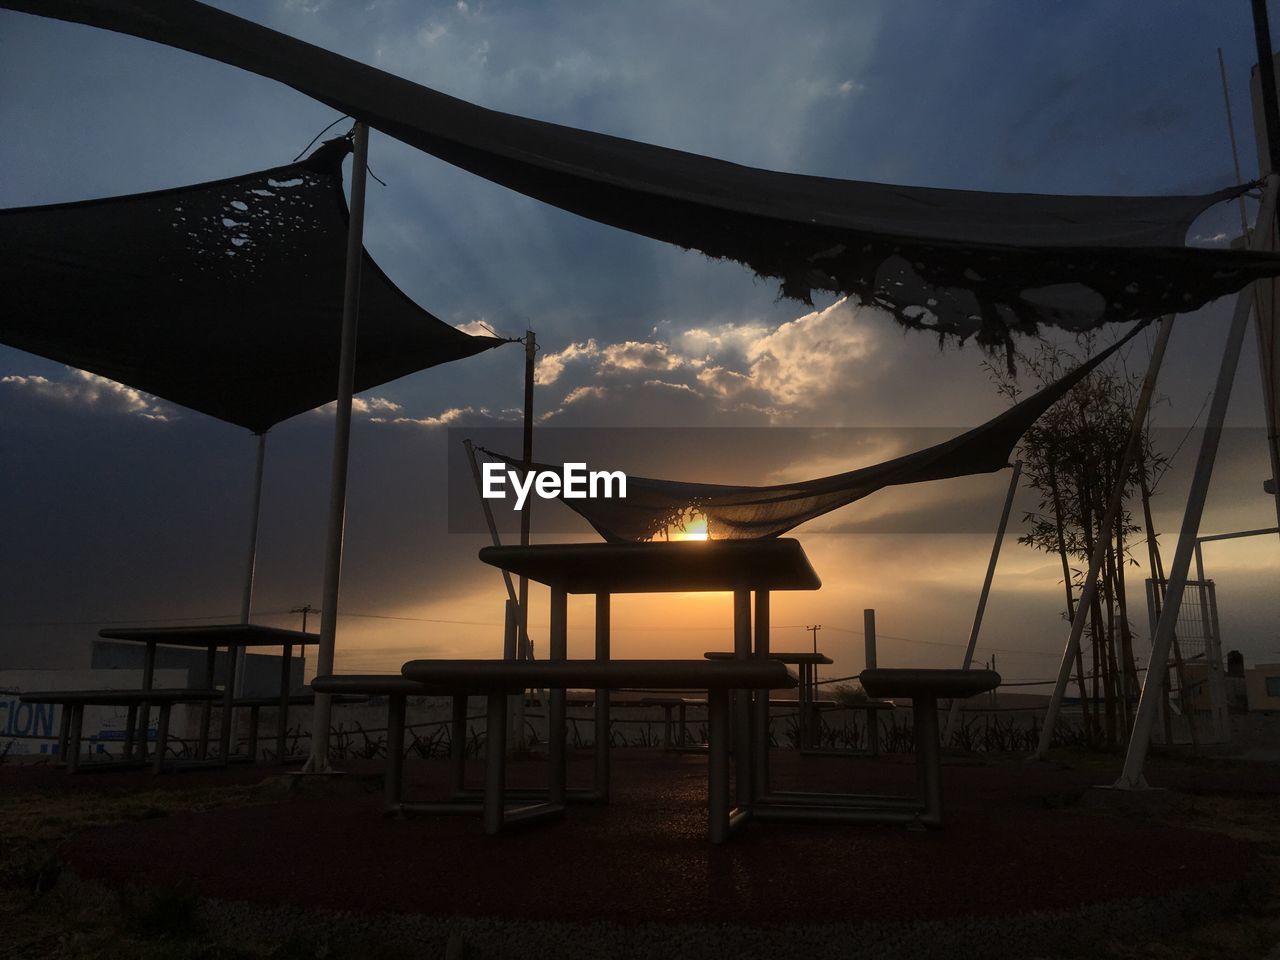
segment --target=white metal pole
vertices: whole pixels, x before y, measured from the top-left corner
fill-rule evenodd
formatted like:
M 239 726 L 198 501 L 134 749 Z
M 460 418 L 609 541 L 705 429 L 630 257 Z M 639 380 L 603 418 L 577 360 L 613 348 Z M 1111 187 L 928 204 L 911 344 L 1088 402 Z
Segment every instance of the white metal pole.
M 1104 532 L 1096 540 L 1082 591 L 1076 607 L 1069 636 L 1065 647 L 1038 744 L 1032 758 L 1042 760 L 1046 757 L 1087 618 L 1096 594 L 1098 577 L 1104 562 L 1112 531 L 1122 508 L 1127 481 L 1140 443 L 1151 400 L 1173 326 L 1173 316 L 1162 318 L 1135 410 L 1117 478 L 1100 529 Z
M 327 532 L 320 636 L 317 657 L 317 675 L 330 675 L 333 671 L 345 515 L 347 478 L 363 245 L 363 228 L 368 147 L 368 126 L 362 121 L 356 121 L 353 131 L 354 135 L 342 326 L 331 475 L 330 503 Z M 332 697 L 327 694 L 316 694 L 312 722 L 312 749 L 303 772 L 322 773 L 329 771 L 328 751 Z
M 1238 295 L 1234 314 L 1224 350 L 1173 562 L 1168 575 L 1165 600 L 1153 642 L 1153 647 L 1123 770 L 1115 786 L 1122 789 L 1142 789 L 1146 787 L 1143 772 L 1162 684 L 1157 679 L 1165 669 L 1185 588 L 1244 338 L 1254 300 L 1254 292 L 1251 285 Z M 1280 175 L 1272 174 L 1267 177 L 1261 210 L 1249 245 L 1251 249 L 1272 249 L 1277 189 Z
M 260 513 L 264 468 L 266 431 L 257 434 L 257 442 L 255 476 L 251 512 L 249 542 L 240 618 L 242 624 L 250 624 L 256 565 L 256 554 L 258 546 Z M 237 649 L 236 682 L 236 696 L 243 695 L 245 680 L 246 648 L 242 645 Z
M 962 670 L 970 669 L 991 588 L 1022 468 L 1022 461 L 1019 459 L 1014 463 L 1010 482 L 994 542 L 964 658 Z M 959 710 L 959 699 L 952 699 L 945 728 L 942 738 L 944 744 L 948 742 Z

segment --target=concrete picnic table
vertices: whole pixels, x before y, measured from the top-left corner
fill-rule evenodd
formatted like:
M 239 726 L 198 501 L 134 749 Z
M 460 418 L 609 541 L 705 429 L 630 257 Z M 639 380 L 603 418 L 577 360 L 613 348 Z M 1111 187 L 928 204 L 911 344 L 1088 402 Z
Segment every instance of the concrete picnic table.
M 222 701 L 223 719 L 220 735 L 221 763 L 229 762 L 232 712 L 234 708 L 237 652 L 243 647 L 283 647 L 279 699 L 280 712 L 277 728 L 277 756 L 284 757 L 289 703 L 290 669 L 293 647 L 318 644 L 319 634 L 253 624 L 178 625 L 137 628 L 112 628 L 100 630 L 99 637 L 146 644 L 142 689 L 149 690 L 153 685 L 157 646 L 162 645 L 203 648 L 207 649 L 205 687 L 213 688 L 217 651 L 224 648 L 227 653 L 227 668 Z M 207 757 L 210 721 L 209 709 L 206 704 L 201 720 L 198 759 L 203 760 Z M 131 706 L 128 717 L 131 730 L 136 718 L 135 707 Z M 149 707 L 143 703 L 141 721 L 145 725 L 148 719 Z
M 141 692 L 136 690 L 91 689 L 85 690 L 33 691 L 19 695 L 21 702 L 54 704 L 61 707 L 61 721 L 57 745 L 58 755 L 65 761 L 67 773 L 79 772 L 85 706 L 129 706 L 131 718 Z M 172 707 L 178 704 L 210 701 L 217 698 L 218 692 L 211 690 L 171 689 L 147 688 L 148 703 L 156 703 L 160 710 L 152 768 L 157 775 L 163 771 Z M 126 740 L 126 756 L 123 760 L 93 763 L 87 766 L 101 769 L 134 764 L 131 739 L 133 731 L 131 727 Z M 136 762 L 139 766 L 146 764 L 146 737 L 141 741 L 141 755 Z
M 548 586 L 551 592 L 549 657 L 552 661 L 567 659 L 567 595 L 594 594 L 596 598 L 596 659 L 606 660 L 610 657 L 610 598 L 614 593 L 728 592 L 733 594 L 734 659 L 769 655 L 769 598 L 773 590 L 817 590 L 822 585 L 799 542 L 791 537 L 767 540 L 552 544 L 486 547 L 479 552 L 482 561 Z M 767 783 L 767 739 L 752 735 L 752 727 L 767 732 L 768 694 L 758 694 L 753 715 L 749 694 L 736 698 L 734 712 L 737 803 L 748 806 L 754 789 Z M 597 689 L 595 794 L 607 800 L 609 769 L 609 691 Z M 549 714 L 550 749 L 553 768 L 564 768 L 565 691 L 552 692 Z M 754 632 L 752 628 L 752 592 L 755 596 Z
M 759 819 L 805 822 L 876 822 L 903 823 L 916 827 L 938 827 L 942 820 L 941 753 L 937 708 L 939 698 L 967 698 L 996 688 L 1002 680 L 999 674 L 989 670 L 876 668 L 864 670 L 858 679 L 869 698 L 909 698 L 912 703 L 917 787 L 914 796 L 894 796 L 823 792 L 777 791 L 763 793 L 752 814 Z
M 745 820 L 750 810 L 730 802 L 729 789 L 730 694 L 734 691 L 756 690 L 766 697 L 769 690 L 789 688 L 795 684 L 783 665 L 759 657 L 720 662 L 700 660 L 573 660 L 563 659 L 538 661 L 490 660 L 416 660 L 405 663 L 401 673 L 409 681 L 458 694 L 474 692 L 487 696 L 486 747 L 486 773 L 482 805 L 451 802 L 412 805 L 418 811 L 452 814 L 482 812 L 485 831 L 493 835 L 509 824 L 558 816 L 564 811 L 567 792 L 565 764 L 552 762 L 548 787 L 543 802 L 508 804 L 505 784 L 507 697 L 534 686 L 562 692 L 571 687 L 589 687 L 604 691 L 624 687 L 651 686 L 668 689 L 706 690 L 709 705 L 708 834 L 713 844 L 726 841 L 734 827 Z M 563 757 L 563 728 L 559 740 Z

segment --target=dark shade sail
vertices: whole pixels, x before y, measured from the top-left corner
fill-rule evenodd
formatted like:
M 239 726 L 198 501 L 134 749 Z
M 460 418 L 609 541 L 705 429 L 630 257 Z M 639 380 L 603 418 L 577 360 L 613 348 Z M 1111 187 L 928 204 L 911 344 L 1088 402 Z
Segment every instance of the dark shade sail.
M 867 496 L 885 487 L 993 472 L 1005 467 L 1022 434 L 1047 410 L 1141 330 L 1141 326 L 1055 382 L 1023 400 L 995 418 L 945 442 L 877 464 L 815 480 L 771 486 L 739 486 L 685 482 L 626 475 L 626 499 L 601 497 L 559 498 L 565 505 L 581 515 L 609 542 L 648 541 L 704 518 L 709 539 L 746 540 L 776 537 L 802 523 Z M 521 470 L 521 461 L 477 446 L 488 455 Z M 535 468 L 562 473 L 562 469 L 536 463 Z
M 342 186 L 342 162 L 350 144 L 343 138 L 324 145 L 305 161 L 215 182 L 131 196 L 0 211 L 0 283 L 6 305 L 0 321 L 0 342 L 102 376 L 259 433 L 278 422 L 334 400 L 337 390 L 348 217 Z M 479 353 L 504 341 L 464 334 L 415 305 L 364 252 L 355 387 L 362 391 L 421 369 Z
M 779 173 L 484 109 L 190 0 L 0 0 L 0 6 L 110 29 L 194 52 L 277 80 L 414 146 L 497 183 L 597 221 L 744 264 L 760 275 L 780 279 L 782 294 L 808 302 L 814 288 L 847 295 L 887 310 L 903 324 L 995 344 L 1008 344 L 1012 332 L 1033 333 L 1041 322 L 1081 331 L 1109 322 L 1190 311 L 1261 276 L 1280 275 L 1280 257 L 1270 253 L 1184 247 L 1188 224 L 1211 204 L 1240 194 L 1242 187 L 1202 196 L 1118 197 L 1005 194 L 898 186 Z

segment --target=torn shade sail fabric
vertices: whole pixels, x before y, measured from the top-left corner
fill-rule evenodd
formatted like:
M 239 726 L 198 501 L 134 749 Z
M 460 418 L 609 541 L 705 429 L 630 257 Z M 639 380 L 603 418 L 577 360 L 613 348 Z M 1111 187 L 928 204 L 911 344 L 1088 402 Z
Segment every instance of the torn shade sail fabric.
M 1141 330 L 1145 323 L 1060 379 L 1014 405 L 995 418 L 945 442 L 888 461 L 820 479 L 772 486 L 737 486 L 683 482 L 627 475 L 625 499 L 597 497 L 558 499 L 586 519 L 607 542 L 649 541 L 705 518 L 708 539 L 760 539 L 778 536 L 802 523 L 863 498 L 885 487 L 994 472 L 1006 466 L 1017 441 L 1040 416 Z M 487 454 L 521 471 L 521 461 L 477 446 Z M 558 468 L 535 463 L 535 469 L 563 472 Z
M 780 279 L 782 295 L 808 302 L 817 288 L 885 309 L 904 325 L 962 337 L 974 336 L 985 345 L 1009 344 L 1011 332 L 1034 333 L 1041 322 L 1080 332 L 1110 321 L 1145 319 L 1195 309 L 1261 276 L 1280 274 L 1280 256 L 1270 253 L 1184 247 L 1188 225 L 1209 206 L 1242 193 L 1244 186 L 1202 196 L 1115 197 L 1014 194 L 908 187 L 780 173 L 494 111 L 451 97 L 191 0 L 0 0 L 3 7 L 114 30 L 196 53 L 272 78 L 461 168 L 514 190 L 599 222 L 744 264 L 759 275 Z
M 224 180 L 157 192 L 82 202 L 0 211 L 0 285 L 6 298 L 0 333 L 2 343 L 91 372 L 259 433 L 280 421 L 334 400 L 337 390 L 348 222 L 341 163 L 350 146 L 343 138 L 324 145 L 305 161 Z M 417 306 L 363 253 L 355 387 L 359 392 L 423 368 L 477 354 L 504 341 L 464 334 Z

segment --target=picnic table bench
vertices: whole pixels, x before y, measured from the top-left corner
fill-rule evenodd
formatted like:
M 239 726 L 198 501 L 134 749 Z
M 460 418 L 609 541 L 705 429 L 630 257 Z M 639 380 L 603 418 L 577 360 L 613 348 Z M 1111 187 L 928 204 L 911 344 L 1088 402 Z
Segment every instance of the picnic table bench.
M 989 670 L 876 668 L 863 671 L 859 676 L 862 687 L 870 697 L 911 699 L 912 708 L 917 787 L 915 796 L 895 796 L 785 791 L 766 792 L 753 810 L 753 815 L 763 820 L 784 820 L 806 822 L 879 822 L 902 823 L 919 828 L 940 826 L 942 818 L 941 751 L 937 707 L 939 698 L 963 699 L 994 689 L 1002 682 L 999 674 Z
M 315 705 L 315 693 L 297 693 L 282 697 L 276 695 L 261 697 L 238 697 L 233 700 L 232 705 L 234 709 L 248 709 L 250 717 L 246 751 L 239 759 L 256 762 L 260 713 L 263 708 L 278 708 L 284 711 L 292 707 Z M 278 720 L 276 733 L 277 751 L 276 762 L 284 762 L 296 758 L 286 755 L 287 720 L 282 725 Z M 343 696 L 334 696 L 332 703 L 358 703 L 368 701 L 366 696 Z
M 235 694 L 238 651 L 249 648 L 280 647 L 282 651 L 279 696 L 281 707 L 276 738 L 281 749 L 286 735 L 292 652 L 295 646 L 301 648 L 319 642 L 318 634 L 254 624 L 223 624 L 183 625 L 101 629 L 98 635 L 103 638 L 145 644 L 142 689 L 152 688 L 159 645 L 204 649 L 206 653 L 203 687 L 211 689 L 215 686 L 215 667 L 218 650 L 226 650 L 226 668 L 221 700 L 223 710 L 219 742 L 221 763 L 230 759 L 231 716 Z M 202 715 L 197 755 L 200 760 L 206 759 L 209 743 L 211 703 L 206 703 Z M 145 704 L 139 720 L 144 729 L 148 722 Z M 135 708 L 131 708 L 130 723 L 134 722 Z
M 465 759 L 465 727 L 468 693 L 462 690 L 429 687 L 398 674 L 317 675 L 310 684 L 313 691 L 340 697 L 387 697 L 387 764 L 384 780 L 384 811 L 389 814 L 405 813 L 412 804 L 403 799 L 403 775 L 406 705 L 409 696 L 447 696 L 452 698 L 453 706 L 451 722 L 450 756 L 452 768 L 452 784 L 455 794 L 463 788 L 463 771 Z
M 562 815 L 566 797 L 565 767 L 552 762 L 549 787 L 545 801 L 509 805 L 505 781 L 507 697 L 533 687 L 557 690 L 579 687 L 607 690 L 628 687 L 650 687 L 707 691 L 709 710 L 708 829 L 712 843 L 724 842 L 746 811 L 731 807 L 729 789 L 729 693 L 733 690 L 762 690 L 792 688 L 796 683 L 781 663 L 759 660 L 709 661 L 601 660 L 562 660 L 545 661 L 417 660 L 406 663 L 401 670 L 405 678 L 432 688 L 481 694 L 487 698 L 486 769 L 482 808 L 485 833 L 496 834 L 506 825 Z M 475 812 L 475 804 L 440 803 L 414 805 L 417 810 L 445 813 Z
M 156 774 L 162 772 L 167 745 L 171 712 L 173 705 L 187 703 L 210 703 L 222 697 L 221 692 L 213 690 L 152 688 L 148 689 L 116 689 L 33 691 L 21 694 L 19 698 L 22 703 L 60 705 L 62 709 L 58 745 L 59 756 L 65 758 L 67 773 L 79 772 L 84 710 L 85 706 L 128 706 L 131 720 L 139 707 L 157 706 L 159 710 L 153 770 Z M 134 724 L 130 722 L 125 734 L 123 759 L 116 761 L 102 761 L 89 765 L 96 768 L 113 768 L 123 765 L 146 765 L 146 730 L 139 739 L 140 758 L 134 760 Z

